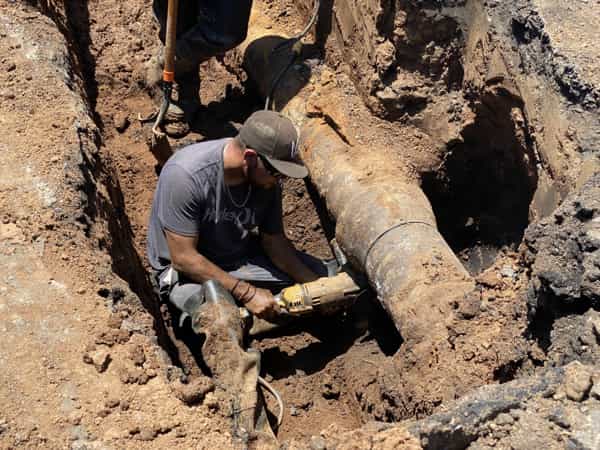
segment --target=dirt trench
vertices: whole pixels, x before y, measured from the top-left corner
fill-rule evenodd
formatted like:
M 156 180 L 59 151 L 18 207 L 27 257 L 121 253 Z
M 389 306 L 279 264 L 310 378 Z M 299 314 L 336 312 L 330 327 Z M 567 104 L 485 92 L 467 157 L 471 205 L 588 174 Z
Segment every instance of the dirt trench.
M 432 204 L 442 233 L 477 281 L 481 297 L 476 305 L 456 305 L 458 319 L 451 324 L 451 339 L 427 355 L 400 353 L 403 339 L 372 295 L 365 295 L 349 310 L 333 317 L 317 318 L 251 344 L 262 351 L 263 376 L 279 390 L 286 402 L 285 422 L 278 436 L 281 440 L 308 438 L 333 424 L 342 431 L 356 429 L 373 419 L 384 423 L 424 417 L 440 407 L 448 395 L 458 397 L 485 383 L 511 381 L 527 363 L 526 304 L 518 301 L 526 288 L 526 272 L 517 250 L 530 219 L 529 207 L 537 187 L 536 157 L 521 100 L 486 93 L 479 96 L 473 107 L 474 121 L 459 128 L 460 139 L 450 139 L 426 154 L 416 156 L 416 172 Z M 68 32 L 84 82 L 84 92 L 101 135 L 101 156 L 94 173 L 107 188 L 114 210 L 90 209 L 86 215 L 107 217 L 111 239 L 97 244 L 111 253 L 113 271 L 126 281 L 142 302 L 133 308 L 145 308 L 153 314 L 158 341 L 188 381 L 203 374 L 197 359 L 163 323 L 150 287 L 145 256 L 146 227 L 158 170 L 147 145 L 148 130 L 135 121 L 138 111 L 143 115 L 155 108 L 144 84 L 145 63 L 157 48 L 156 29 L 146 4 L 139 2 L 116 2 L 80 3 L 67 1 Z M 241 69 L 241 55 L 233 52 L 224 58 L 204 63 L 201 69 L 201 96 L 203 104 L 191 134 L 177 145 L 235 134 L 236 127 L 262 103 Z M 289 181 L 285 186 L 284 217 L 287 233 L 298 248 L 320 257 L 331 257 L 327 242 L 335 226 L 311 186 Z M 437 94 L 446 107 L 448 92 L 437 92 L 426 83 L 416 86 L 416 92 L 427 84 L 427 94 L 408 94 L 398 105 L 384 95 L 370 99 L 370 112 L 354 104 L 361 94 L 348 87 L 351 113 L 366 120 L 372 112 L 385 118 L 366 134 L 386 134 L 397 120 L 401 128 L 408 126 Z M 465 376 L 464 387 L 460 392 L 431 392 L 445 383 L 444 374 L 423 371 L 421 377 L 403 378 L 401 374 L 420 360 L 436 359 L 439 351 L 449 351 L 456 360 L 473 362 L 473 371 Z M 437 24 L 445 36 L 430 76 L 451 91 L 457 90 L 465 71 L 457 65 L 456 26 L 448 20 Z M 255 2 L 255 8 L 265 17 L 291 29 L 300 29 L 305 17 L 281 11 L 301 12 L 292 3 Z M 420 83 L 427 71 L 414 60 L 402 68 L 388 66 L 377 89 L 394 84 L 402 70 L 412 71 Z M 97 294 L 118 304 L 124 293 L 102 287 Z M 411 55 L 425 50 L 420 43 L 402 48 Z M 339 56 L 339 50 L 329 47 L 327 60 Z M 493 206 L 484 201 L 491 197 L 497 199 Z M 439 70 L 449 61 L 445 75 Z M 88 195 L 95 196 L 90 182 Z M 342 81 L 352 82 L 339 72 Z M 403 162 L 413 162 L 406 154 Z M 277 407 L 269 401 L 272 412 Z
M 394 414 L 378 406 L 378 392 L 363 398 L 362 392 L 378 375 L 380 368 L 390 364 L 390 359 L 401 344 L 401 338 L 384 312 L 370 294 L 362 296 L 352 309 L 332 317 L 316 318 L 253 342 L 251 346 L 261 350 L 263 375 L 278 390 L 285 400 L 284 424 L 278 433 L 278 439 L 308 438 L 317 430 L 334 423 L 346 430 L 354 429 L 371 419 L 394 420 Z M 145 134 L 134 121 L 124 133 L 108 131 L 109 136 L 104 145 L 114 162 L 122 192 L 126 216 L 131 224 L 132 234 L 125 237 L 125 245 L 117 245 L 112 251 L 113 261 L 128 261 L 122 249 L 133 246 L 142 261 L 145 254 L 145 229 L 157 176 L 154 157 L 148 152 Z M 323 258 L 332 258 L 326 230 L 332 227 L 320 202 L 316 207 L 309 191 L 313 189 L 301 181 L 289 180 L 284 185 L 284 220 L 287 234 L 298 249 Z M 206 116 L 216 115 L 224 124 L 239 125 L 242 118 L 261 106 L 255 94 L 227 68 L 227 63 L 212 61 L 202 67 L 202 97 L 220 99 L 207 103 Z M 167 329 L 157 326 L 158 337 L 174 363 L 182 369 L 187 384 L 206 374 L 199 349 L 201 341 L 191 333 L 181 333 L 172 327 L 171 312 L 163 308 L 162 313 Z M 126 270 L 115 269 L 133 286 L 141 279 L 148 279 L 141 266 L 133 270 L 130 265 Z M 149 108 L 147 92 L 140 92 L 126 99 L 126 108 Z M 223 125 L 207 129 L 209 136 L 218 137 Z M 100 118 L 119 115 L 110 107 L 107 112 L 100 112 Z M 146 285 L 146 290 L 136 292 L 148 296 L 147 303 L 155 300 Z M 277 413 L 277 404 L 267 397 L 271 413 Z M 194 132 L 188 141 L 208 138 Z M 224 137 L 235 129 L 229 125 Z M 99 112 L 103 99 L 99 96 Z M 106 101 L 115 100 L 112 94 Z M 155 315 L 159 324 L 161 318 Z
M 144 19 L 125 27 L 135 37 L 124 39 L 126 31 L 109 24 L 100 15 L 100 5 L 88 4 L 68 7 L 70 25 L 81 60 L 87 93 L 103 136 L 104 165 L 115 178 L 106 177 L 105 181 L 119 208 L 112 232 L 113 243 L 110 249 L 115 272 L 125 279 L 154 315 L 156 332 L 173 363 L 182 368 L 186 382 L 202 375 L 201 360 L 196 350 L 199 342 L 191 336 L 181 336 L 170 327 L 168 312 L 163 307 L 162 318 L 166 318 L 166 330 L 156 309 L 144 262 L 146 225 L 158 171 L 154 157 L 148 151 L 147 142 L 148 130 L 136 122 L 136 113 L 146 114 L 154 107 L 143 80 L 145 68 L 141 61 L 148 59 L 157 47 L 152 32 L 142 32 L 143 27 L 155 31 L 155 26 L 141 6 L 134 4 L 117 10 L 124 25 L 128 17 L 137 16 Z M 442 401 L 430 397 L 426 404 L 411 401 L 411 389 L 422 390 L 427 380 L 397 380 L 395 374 L 407 362 L 393 358 L 402 344 L 402 339 L 375 299 L 366 295 L 350 311 L 332 318 L 319 318 L 293 328 L 283 335 L 265 338 L 252 344 L 263 352 L 263 374 L 280 392 L 286 401 L 285 422 L 279 433 L 279 439 L 306 438 L 330 424 L 352 430 L 373 419 L 390 422 L 427 414 Z M 236 128 L 250 112 L 261 107 L 261 102 L 246 79 L 240 67 L 240 56 L 234 52 L 223 59 L 205 62 L 201 69 L 201 98 L 205 106 L 198 115 L 191 134 L 176 145 L 234 134 Z M 323 205 L 315 195 L 310 195 L 303 183 L 289 182 L 285 185 L 284 218 L 288 235 L 300 249 L 321 257 L 330 257 L 327 241 L 335 224 L 328 223 Z M 430 196 L 436 208 L 438 195 L 441 204 L 452 205 L 465 193 L 458 186 L 470 173 L 455 173 L 464 161 L 453 162 L 450 157 L 445 169 L 431 174 Z M 261 11 L 271 20 L 283 20 L 287 26 L 298 27 L 304 18 L 278 15 L 277 7 Z M 457 158 L 468 158 L 486 144 L 472 134 Z M 526 224 L 521 215 L 508 233 L 516 244 Z M 457 238 L 457 251 L 469 252 L 479 245 L 479 241 Z M 497 363 L 499 380 L 510 380 L 510 363 Z M 436 211 L 443 227 L 458 218 L 446 219 L 444 210 L 439 207 Z M 452 223 L 446 226 L 455 235 L 470 225 Z M 512 169 L 508 160 L 508 169 L 490 166 L 487 176 Z M 491 266 L 495 259 L 495 254 L 477 272 Z M 487 236 L 498 236 L 498 229 L 490 229 Z M 443 188 L 437 180 L 445 178 L 450 181 Z M 507 282 L 501 288 L 510 292 L 512 283 Z M 482 372 L 479 384 L 489 381 Z M 185 338 L 191 349 L 181 343 L 180 338 Z M 527 206 L 527 197 L 519 204 Z M 502 181 L 497 189 L 503 191 Z
M 280 391 L 286 402 L 285 420 L 279 435 L 279 439 L 306 438 L 331 423 L 350 431 L 371 420 L 392 422 L 411 417 L 421 417 L 431 412 L 444 398 L 426 392 L 427 379 L 399 379 L 394 375 L 407 363 L 404 356 L 394 358 L 402 343 L 401 337 L 374 298 L 366 294 L 350 311 L 332 318 L 320 318 L 290 330 L 282 336 L 269 337 L 253 343 L 263 354 L 263 375 Z M 154 157 L 147 151 L 146 132 L 135 121 L 135 111 L 148 112 L 152 107 L 148 92 L 112 83 L 99 82 L 95 108 L 104 127 L 104 148 L 116 170 L 123 198 L 124 212 L 131 225 L 132 234 L 125 237 L 125 246 L 113 249 L 112 254 L 119 273 L 133 286 L 143 277 L 142 266 L 132 272 L 121 249 L 132 245 L 143 261 L 145 245 L 145 229 L 157 176 Z M 250 112 L 261 107 L 261 102 L 239 68 L 240 56 L 234 52 L 221 61 L 212 60 L 202 65 L 201 97 L 206 107 L 199 113 L 192 134 L 177 144 L 230 135 Z M 320 257 L 331 257 L 326 238 L 331 238 L 334 225 L 328 219 L 324 206 L 313 192 L 311 196 L 302 182 L 286 183 L 284 199 L 284 219 L 288 235 L 298 248 Z M 200 357 L 193 349 L 191 353 L 176 339 L 183 337 L 157 327 L 158 332 L 173 361 L 181 365 L 189 380 L 202 375 Z M 524 313 L 512 312 L 513 283 L 507 280 L 500 287 L 494 286 L 491 290 L 499 290 L 505 299 L 490 307 L 490 318 L 482 318 L 481 327 L 496 315 L 524 317 Z M 506 344 L 514 347 L 499 361 L 490 360 L 490 365 L 495 368 L 498 380 L 510 380 L 514 358 L 519 359 L 518 330 Z M 463 389 L 492 380 L 482 371 L 468 381 Z M 143 69 L 139 66 L 131 75 L 126 71 L 116 73 L 131 84 Z M 459 250 L 470 251 L 480 244 L 473 240 L 462 244 Z M 485 144 L 472 137 L 469 149 L 474 153 Z M 272 20 L 281 20 L 276 9 L 262 11 Z M 303 16 L 283 18 L 288 25 L 300 24 Z M 186 338 L 192 349 L 200 342 L 188 334 Z M 465 193 L 450 185 L 451 194 L 458 198 Z M 497 256 L 496 252 L 478 272 L 491 266 Z M 100 61 L 111 62 L 110 53 L 104 53 Z M 517 234 L 527 226 L 520 217 Z M 453 170 L 451 159 L 447 171 L 439 171 L 439 177 Z M 467 179 L 470 174 L 455 174 L 455 179 Z M 505 262 L 513 267 L 514 257 L 508 256 Z M 498 168 L 490 167 L 488 175 L 500 172 Z M 120 132 L 116 127 L 122 128 L 125 120 L 131 123 Z M 413 389 L 423 393 L 411 399 Z M 517 330 L 523 326 L 517 321 L 514 326 Z M 270 402 L 271 411 L 277 410 L 275 404 Z M 497 264 L 496 271 L 507 265 Z M 141 48 L 148 53 L 147 47 L 144 43 Z M 442 376 L 436 383 L 445 383 Z M 439 212 L 443 224 L 443 212 Z M 138 290 L 143 295 L 152 295 Z
M 180 334 L 171 327 L 170 314 L 164 307 L 159 313 L 150 285 L 145 258 L 145 232 L 154 189 L 158 175 L 156 161 L 147 147 L 148 130 L 135 121 L 137 113 L 144 115 L 155 107 L 148 91 L 143 88 L 144 65 L 118 62 L 141 53 L 147 58 L 156 47 L 153 33 L 146 33 L 139 39 L 118 41 L 125 31 L 113 35 L 93 4 L 85 6 L 68 3 L 69 23 L 65 26 L 72 35 L 85 81 L 86 92 L 97 123 L 102 132 L 102 160 L 99 173 L 116 207 L 116 216 L 99 211 L 109 216 L 111 241 L 106 244 L 111 255 L 114 271 L 128 283 L 154 317 L 158 340 L 175 366 L 179 366 L 187 383 L 203 375 L 201 357 L 198 351 L 199 341 L 189 333 Z M 401 339 L 379 306 L 365 295 L 349 312 L 336 317 L 319 319 L 314 323 L 288 330 L 288 336 L 266 338 L 254 343 L 263 353 L 263 374 L 280 392 L 286 402 L 284 427 L 279 431 L 279 439 L 308 437 L 324 426 L 335 423 L 348 430 L 356 428 L 372 417 L 391 420 L 389 413 L 377 409 L 375 397 L 361 407 L 360 392 L 377 375 L 377 371 L 399 347 Z M 261 106 L 261 101 L 246 83 L 234 55 L 221 61 L 212 60 L 202 65 L 201 97 L 205 105 L 191 134 L 175 146 L 206 139 L 232 135 L 246 116 Z M 325 229 L 332 225 L 322 221 L 304 182 L 288 181 L 284 191 L 284 218 L 287 234 L 300 250 L 325 258 L 331 257 Z M 101 288 L 98 294 L 119 304 L 122 295 L 112 289 Z M 140 10 L 133 4 L 121 17 L 140 14 Z M 155 32 L 154 22 L 147 20 L 145 24 Z M 269 403 L 272 411 L 276 412 L 276 405 Z

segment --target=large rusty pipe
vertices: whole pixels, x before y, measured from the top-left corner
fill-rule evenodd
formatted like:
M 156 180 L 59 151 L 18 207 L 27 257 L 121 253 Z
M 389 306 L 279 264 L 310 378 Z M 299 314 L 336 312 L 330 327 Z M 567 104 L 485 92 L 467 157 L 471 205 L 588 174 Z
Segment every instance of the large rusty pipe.
M 418 185 L 404 182 L 397 178 L 378 178 L 365 183 L 346 156 L 349 148 L 328 126 L 312 119 L 302 125 L 303 158 L 310 172 L 311 179 L 325 200 L 328 209 L 336 220 L 336 238 L 355 266 L 364 270 L 379 299 L 405 340 L 421 340 L 433 326 L 442 326 L 449 316 L 449 299 L 459 299 L 473 289 L 473 282 L 460 262 L 437 230 L 435 217 L 428 200 Z
M 358 159 L 348 157 L 353 150 L 325 120 L 307 115 L 307 107 L 318 93 L 318 77 L 313 73 L 311 86 L 302 70 L 292 67 L 279 81 L 272 104 L 292 119 L 301 131 L 302 157 L 310 173 L 311 180 L 325 200 L 328 209 L 336 221 L 336 238 L 354 265 L 364 271 L 381 302 L 405 340 L 420 341 L 431 331 L 431 327 L 443 327 L 450 314 L 451 299 L 459 299 L 473 290 L 473 281 L 438 231 L 434 214 L 428 199 L 417 184 L 405 181 L 401 174 L 383 173 L 377 177 L 366 177 Z M 264 96 L 268 93 L 273 77 L 281 67 L 289 62 L 289 54 L 271 51 L 282 39 L 270 36 L 256 40 L 247 47 L 244 58 L 246 70 Z M 378 150 L 369 147 L 370 154 Z M 382 150 L 380 158 L 387 158 Z

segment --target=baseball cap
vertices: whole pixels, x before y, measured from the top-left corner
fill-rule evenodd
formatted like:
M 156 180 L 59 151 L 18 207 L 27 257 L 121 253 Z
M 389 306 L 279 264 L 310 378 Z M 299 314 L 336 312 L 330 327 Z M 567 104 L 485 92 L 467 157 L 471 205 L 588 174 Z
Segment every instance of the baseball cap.
M 305 178 L 308 174 L 307 168 L 298 160 L 298 133 L 290 120 L 279 112 L 266 110 L 261 110 L 253 113 L 245 122 L 239 131 L 239 138 L 247 147 L 254 150 L 263 157 L 279 172 L 289 177 L 296 178 Z

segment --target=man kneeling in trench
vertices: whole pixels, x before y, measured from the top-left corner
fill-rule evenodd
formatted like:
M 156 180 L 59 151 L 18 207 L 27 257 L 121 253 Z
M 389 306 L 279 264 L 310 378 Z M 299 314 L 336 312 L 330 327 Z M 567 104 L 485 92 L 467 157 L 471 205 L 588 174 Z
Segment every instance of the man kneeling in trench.
M 259 368 L 259 352 L 245 351 L 242 346 L 243 334 L 238 306 L 243 306 L 259 318 L 273 319 L 278 313 L 278 307 L 272 293 L 295 282 L 308 282 L 327 275 L 327 267 L 319 260 L 297 251 L 284 235 L 279 177 L 305 178 L 307 169 L 297 161 L 298 135 L 291 121 L 277 112 L 260 110 L 248 118 L 235 138 L 210 141 L 187 146 L 174 154 L 162 169 L 154 197 L 148 232 L 148 257 L 154 272 L 154 280 L 162 300 L 171 302 L 183 313 L 190 316 L 194 332 L 206 335 L 202 350 L 204 360 L 212 372 L 216 383 L 226 391 L 234 405 L 232 413 L 239 428 L 250 432 L 261 427 L 256 418 L 257 391 L 256 386 Z

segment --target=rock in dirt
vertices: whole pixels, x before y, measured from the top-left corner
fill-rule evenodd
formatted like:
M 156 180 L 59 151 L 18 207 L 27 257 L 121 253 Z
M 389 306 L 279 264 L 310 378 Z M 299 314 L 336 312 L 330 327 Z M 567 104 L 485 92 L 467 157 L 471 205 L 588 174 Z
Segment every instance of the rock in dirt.
M 115 329 L 111 328 L 101 332 L 97 336 L 95 340 L 96 344 L 103 344 L 108 346 L 112 346 L 118 343 L 123 344 L 129 340 L 131 332 L 123 329 Z
M 569 314 L 556 318 L 552 324 L 549 336 L 551 343 L 546 352 L 545 360 L 552 365 L 561 366 L 576 360 L 584 364 L 592 365 L 596 365 L 600 364 L 600 342 L 593 329 L 592 321 L 599 313 L 591 309 L 583 314 Z M 536 322 L 548 324 L 551 319 L 542 315 Z
M 363 449 L 392 450 L 398 449 L 407 450 L 420 450 L 423 448 L 419 443 L 418 439 L 413 436 L 402 426 L 393 426 L 389 424 L 370 422 L 364 426 L 355 430 L 348 432 L 339 429 L 336 425 L 332 425 L 322 432 L 322 436 L 326 444 L 322 448 L 328 449 L 345 450 Z M 292 444 L 291 448 L 296 449 L 307 448 L 303 446 L 294 447 Z
M 111 410 L 107 408 L 102 408 L 97 412 L 97 416 L 101 418 L 104 418 L 111 414 Z
M 107 326 L 112 329 L 120 329 L 123 319 L 117 315 L 115 314 L 111 314 L 107 321 Z
M 120 404 L 120 399 L 116 398 L 110 398 L 105 401 L 105 407 L 108 408 L 115 408 L 119 406 Z
M 326 376 L 322 384 L 321 395 L 326 399 L 335 399 L 339 398 L 340 394 L 340 390 L 338 384 L 335 379 L 329 376 Z
M 481 298 L 478 292 L 474 292 L 464 296 L 462 300 L 457 304 L 458 313 L 461 318 L 468 320 L 473 318 L 477 316 L 481 309 Z
M 157 435 L 157 431 L 152 428 L 148 428 L 144 427 L 146 428 L 142 428 L 136 438 L 142 441 L 151 441 L 155 439 Z
M 570 307 L 589 305 L 595 302 L 600 302 L 600 221 L 600 172 L 585 183 L 581 190 L 569 196 L 553 215 L 531 225 L 525 233 L 524 242 L 527 247 L 526 258 L 532 269 L 532 279 L 528 301 L 530 308 L 534 314 L 539 308 L 559 312 Z
M 0 98 L 2 98 L 6 100 L 14 100 L 15 98 L 15 94 L 12 92 L 6 89 L 2 90 L 0 90 Z
M 129 352 L 129 356 L 133 363 L 137 366 L 142 366 L 146 360 L 144 349 L 142 345 L 137 344 L 132 347 Z
M 565 378 L 564 387 L 567 398 L 571 400 L 579 402 L 583 400 L 590 390 L 592 386 L 592 380 L 590 371 L 587 367 L 576 361 L 568 365 L 565 369 Z
M 113 121 L 116 129 L 119 133 L 123 133 L 127 129 L 130 124 L 130 120 L 127 113 L 123 112 L 117 112 L 113 117 Z
M 326 442 L 324 438 L 320 436 L 312 436 L 310 440 L 310 449 L 313 450 L 325 450 L 327 449 Z
M 179 380 L 172 381 L 170 385 L 176 397 L 184 403 L 188 405 L 192 405 L 202 403 L 208 393 L 214 390 L 215 386 L 212 380 L 208 377 L 200 377 L 193 380 L 186 384 L 183 383 Z
M 151 377 L 142 368 L 135 366 L 123 366 L 119 368 L 118 373 L 120 381 L 124 384 L 137 384 L 142 385 L 147 384 Z
M 108 367 L 111 361 L 111 355 L 107 350 L 103 349 L 97 349 L 92 351 L 84 353 L 83 360 L 85 363 L 93 365 L 99 373 L 104 372 Z
M 572 433 L 569 438 L 569 446 L 566 448 L 573 448 L 585 450 L 598 450 L 600 440 L 598 430 L 600 430 L 600 405 L 596 405 L 591 407 L 580 419 L 574 426 Z
M 501 283 L 501 281 L 498 277 L 497 271 L 493 270 L 488 270 L 477 276 L 476 280 L 478 283 L 487 287 L 494 288 L 498 287 Z
M 508 266 L 503 266 L 500 271 L 501 276 L 506 278 L 510 278 L 512 279 L 516 278 L 516 273 L 515 271 L 512 267 Z
M 83 415 L 81 412 L 77 411 L 70 413 L 67 418 L 68 423 L 74 426 L 76 426 L 80 425 Z
M 452 405 L 448 405 L 447 411 L 438 413 L 424 419 L 414 422 L 409 422 L 405 425 L 411 433 L 419 438 L 424 448 L 444 450 L 465 448 L 472 442 L 479 438 L 486 430 L 486 422 L 493 420 L 501 413 L 505 413 L 518 408 L 531 398 L 557 388 L 564 379 L 564 370 L 560 368 L 554 368 L 534 377 L 524 378 L 500 385 L 487 385 L 462 398 Z
M 219 404 L 218 397 L 212 392 L 208 392 L 205 396 L 203 403 L 206 407 L 213 411 L 218 411 L 219 409 Z
M 547 417 L 548 420 L 562 428 L 567 429 L 571 428 L 572 425 L 568 417 L 565 413 L 564 409 L 559 407 L 550 412 Z
M 511 415 L 504 413 L 500 413 L 502 414 L 499 414 L 496 420 L 496 424 L 503 426 L 510 425 L 514 423 L 514 419 Z

